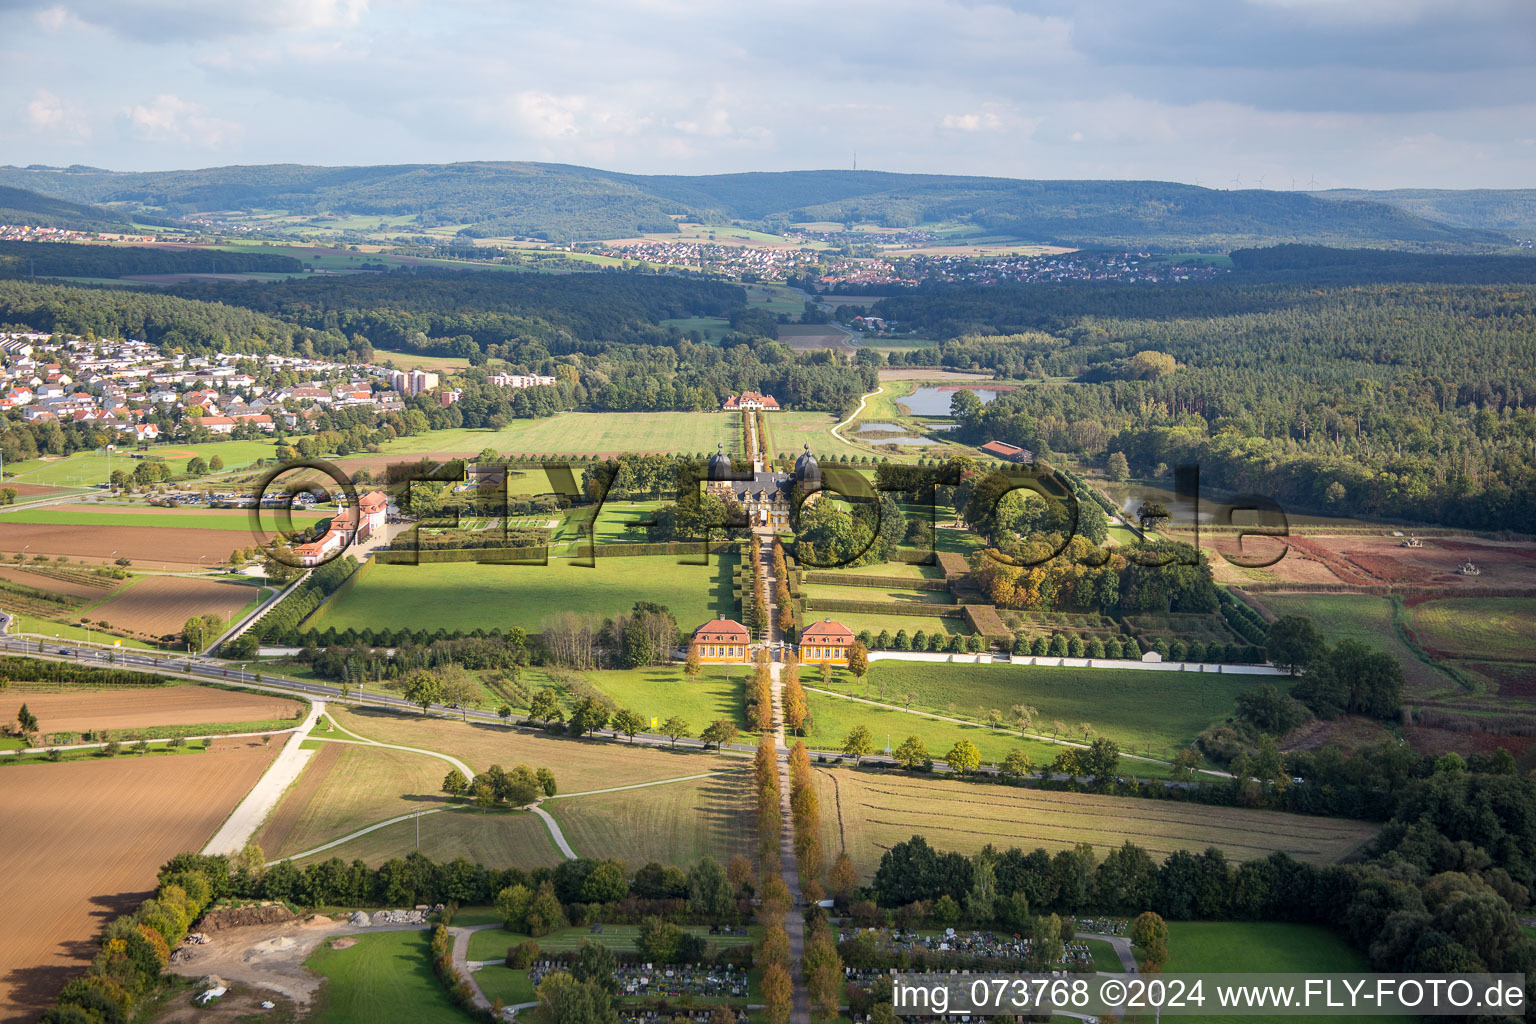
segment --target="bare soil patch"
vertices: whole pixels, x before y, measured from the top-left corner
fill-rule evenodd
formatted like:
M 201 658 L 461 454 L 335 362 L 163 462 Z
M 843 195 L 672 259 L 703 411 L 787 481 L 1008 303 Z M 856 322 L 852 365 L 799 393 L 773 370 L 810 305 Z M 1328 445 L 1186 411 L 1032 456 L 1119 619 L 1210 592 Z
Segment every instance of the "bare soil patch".
M 120 557 L 128 557 L 138 566 L 166 569 L 182 569 L 211 566 L 228 557 L 232 551 L 262 539 L 237 530 L 181 528 L 171 531 L 161 527 L 86 527 L 58 524 L 28 524 L 6 522 L 4 526 L 7 547 L 16 550 L 26 549 L 29 554 L 63 555 L 107 564 Z
M 301 1005 L 308 1005 L 319 988 L 322 980 L 304 967 L 304 961 L 322 942 L 347 930 L 357 930 L 345 922 L 336 922 L 322 915 L 303 920 L 235 927 L 208 933 L 208 943 L 181 947 L 188 951 L 170 965 L 168 970 L 183 977 L 200 978 L 211 974 L 230 981 L 278 993 Z
M 31 763 L 3 767 L 7 841 L 0 845 L 0 902 L 18 925 L 0 932 L 0 1020 L 35 1019 L 66 981 L 86 965 L 96 949 L 95 936 L 105 921 L 150 895 L 158 867 L 176 853 L 202 846 L 275 757 L 278 747 L 264 748 L 259 741 L 239 741 L 210 751 L 139 759 L 130 756 L 55 764 Z
M 174 687 L 49 693 L 11 692 L 0 702 L 0 714 L 10 713 L 24 701 L 38 718 L 40 731 L 47 733 L 81 732 L 105 729 L 117 732 L 147 727 L 259 721 L 290 718 L 302 707 L 296 702 L 280 698 L 187 685 Z
M 133 586 L 118 593 L 90 613 L 93 620 L 108 622 L 116 630 L 146 638 L 156 638 L 178 633 L 189 617 L 215 613 L 222 619 L 241 610 L 257 596 L 257 589 L 240 585 L 186 577 L 167 576 L 142 579 Z
M 87 600 L 97 600 L 105 596 L 122 583 L 120 581 L 104 581 L 108 586 L 93 585 L 82 581 L 61 578 L 23 569 L 0 567 L 0 578 L 12 582 L 39 590 Z

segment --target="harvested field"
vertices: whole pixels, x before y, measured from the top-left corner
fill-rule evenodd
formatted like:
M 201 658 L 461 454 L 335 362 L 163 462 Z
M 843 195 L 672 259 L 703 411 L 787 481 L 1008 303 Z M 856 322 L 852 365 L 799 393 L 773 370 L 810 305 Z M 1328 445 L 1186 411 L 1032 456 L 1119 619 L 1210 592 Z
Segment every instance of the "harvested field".
M 107 564 L 120 557 L 129 557 L 136 566 L 180 570 L 214 565 L 228 557 L 232 551 L 262 539 L 235 530 L 186 528 L 171 532 L 159 527 L 118 526 L 106 528 L 88 528 L 74 525 L 5 523 L 6 546 L 19 551 L 25 547 L 29 554 L 63 555 Z
M 160 688 L 135 688 L 47 693 L 11 691 L 0 705 L 0 714 L 12 714 L 12 707 L 24 701 L 39 720 L 39 730 L 44 733 L 79 732 L 107 729 L 115 732 L 158 726 L 253 722 L 289 719 L 303 707 L 298 702 L 277 697 L 188 685 Z
M 133 906 L 153 889 L 156 870 L 173 854 L 202 846 L 264 771 L 279 750 L 255 741 L 225 744 L 210 752 L 175 756 L 17 765 L 5 768 L 7 844 L 0 848 L 0 900 L 14 920 L 28 924 L 3 930 L 0 941 L 0 1020 L 34 1019 L 70 977 L 81 971 L 95 951 L 94 936 L 107 919 Z
M 564 860 L 543 821 L 530 812 L 501 810 L 490 812 L 458 807 L 451 811 L 394 823 L 296 863 L 300 866 L 337 856 L 348 862 L 359 858 L 374 868 L 392 858 L 404 857 L 417 850 L 436 861 L 445 862 L 459 857 L 494 868 L 519 867 L 525 869 L 556 866 Z M 416 829 L 420 829 L 419 845 Z
M 937 848 L 972 854 L 988 844 L 1057 851 L 1085 841 L 1094 845 L 1101 855 L 1129 840 L 1147 850 L 1157 862 L 1175 850 L 1219 846 L 1233 862 L 1260 858 L 1280 849 L 1311 863 L 1331 863 L 1349 855 L 1375 834 L 1378 826 L 1365 822 L 1267 811 L 1009 787 L 821 768 L 815 772 L 822 813 L 823 845 L 830 860 L 844 846 L 865 878 L 874 871 L 884 850 L 919 833 Z
M 141 578 L 132 586 L 120 591 L 90 613 L 93 621 L 106 621 L 113 629 L 144 637 L 157 637 L 178 633 L 189 617 L 215 613 L 221 618 L 233 615 L 252 603 L 261 592 L 255 587 L 194 578 L 167 576 Z
M 1529 543 L 1426 537 L 1418 548 L 1403 547 L 1404 536 L 1315 532 L 1281 538 L 1247 538 L 1241 549 L 1246 558 L 1271 557 L 1285 547 L 1289 549 L 1279 562 L 1262 570 L 1245 570 L 1227 564 L 1224 559 L 1213 558 L 1213 571 L 1221 582 L 1262 582 L 1286 584 L 1415 585 L 1454 588 L 1500 587 L 1521 588 L 1536 587 L 1536 548 Z M 1237 535 L 1206 533 L 1201 542 L 1214 552 L 1237 554 Z M 1482 571 L 1478 576 L 1461 576 L 1456 569 L 1466 559 L 1475 562 Z
M 572 793 L 741 767 L 741 759 L 695 749 L 679 751 L 632 745 L 622 740 L 579 740 L 497 725 L 470 723 L 444 718 L 428 718 L 371 708 L 341 711 L 329 706 L 338 724 L 372 740 L 433 750 L 457 757 L 479 772 L 497 763 L 509 768 L 516 763 L 550 767 L 555 773 L 561 793 Z M 438 781 L 449 768 L 442 761 L 435 761 Z

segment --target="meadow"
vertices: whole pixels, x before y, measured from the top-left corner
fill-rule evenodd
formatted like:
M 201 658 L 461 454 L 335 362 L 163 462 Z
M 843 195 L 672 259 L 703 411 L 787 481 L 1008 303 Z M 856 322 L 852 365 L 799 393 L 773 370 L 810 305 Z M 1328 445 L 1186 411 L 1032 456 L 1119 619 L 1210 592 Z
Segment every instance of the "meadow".
M 223 459 L 226 469 L 235 469 L 250 465 L 258 460 L 275 458 L 277 444 L 272 441 L 247 441 L 227 440 L 194 444 L 174 443 L 150 446 L 144 453 L 123 450 L 109 455 L 104 452 L 81 452 L 62 458 L 42 458 L 6 465 L 7 482 L 38 484 L 89 486 L 106 482 L 112 470 L 121 469 L 131 472 L 138 456 L 165 459 L 178 474 L 194 454 L 207 459 L 217 455 Z
M 1377 827 L 1367 822 L 1248 809 L 1054 791 L 862 771 L 816 769 L 815 774 L 820 804 L 823 848 L 831 855 L 845 848 L 865 880 L 870 878 L 886 848 L 920 833 L 936 848 L 972 854 L 989 844 L 1001 849 L 1015 845 L 1027 851 L 1041 846 L 1051 853 L 1086 841 L 1102 855 L 1129 840 L 1148 851 L 1156 862 L 1177 849 L 1199 850 L 1218 845 L 1233 862 L 1261 858 L 1279 849 L 1310 863 L 1333 863 L 1350 855 L 1375 834 Z
M 1319 632 L 1329 644 L 1348 638 L 1390 655 L 1402 666 L 1407 685 L 1405 694 L 1420 698 L 1449 695 L 1464 695 L 1465 691 L 1445 672 L 1423 662 L 1398 634 L 1393 624 L 1394 606 L 1391 598 L 1364 594 L 1264 594 L 1259 600 L 1276 615 L 1302 615 L 1310 618 Z
M 839 418 L 829 413 L 810 411 L 781 411 L 767 415 L 769 436 L 778 455 L 798 455 L 807 443 L 816 456 L 847 454 L 851 455 L 866 454 L 862 449 L 830 434 L 830 429 L 837 424 Z
M 742 731 L 747 728 L 744 712 L 744 682 L 750 671 L 747 666 L 706 666 L 697 679 L 689 681 L 680 665 L 667 665 L 619 671 L 597 671 L 584 674 L 581 678 L 610 697 L 616 706 L 636 711 L 648 722 L 653 718 L 662 721 L 674 715 L 684 718 L 698 731 L 719 718 L 733 721 Z
M 581 856 L 618 858 L 633 868 L 652 861 L 673 865 L 688 865 L 707 855 L 724 864 L 737 854 L 752 856 L 756 842 L 755 815 L 750 775 L 740 770 L 726 774 L 633 790 L 547 800 L 543 808 L 556 819 L 570 846 Z
M 1444 654 L 1451 657 L 1501 661 L 1536 662 L 1536 604 L 1527 598 L 1507 598 L 1493 597 L 1471 598 L 1453 597 L 1433 600 L 1413 605 L 1410 614 L 1411 628 L 1420 645 L 1433 654 Z
M 709 565 L 679 565 L 677 555 L 599 558 L 594 568 L 554 559 L 549 565 L 494 565 L 469 562 L 367 565 L 353 586 L 320 609 L 305 625 L 320 629 L 399 628 L 461 630 L 519 627 L 537 633 L 544 621 L 566 610 L 609 616 L 630 610 L 637 601 L 651 601 L 667 606 L 687 633 L 713 617 L 737 617 L 731 574 L 735 557 L 712 558 Z
M 1123 752 L 1148 754 L 1166 759 L 1190 744 L 1202 729 L 1232 713 L 1236 696 L 1261 684 L 1255 677 L 1246 675 L 1001 665 L 960 665 L 875 661 L 861 689 L 843 674 L 833 689 L 895 704 L 904 703 L 903 694 L 913 694 L 912 707 L 958 717 L 985 719 L 986 712 L 996 708 L 1008 716 L 1014 704 L 1037 707 L 1034 731 L 1050 734 L 1053 721 L 1061 720 L 1073 731 L 1083 721 L 1121 745 Z
M 144 506 L 115 507 L 107 506 L 105 511 L 76 505 L 63 505 L 6 514 L 5 521 L 23 524 L 73 526 L 99 528 L 128 527 L 153 527 L 228 531 L 233 534 L 242 533 L 252 538 L 250 543 L 255 543 L 250 512 L 245 510 L 190 510 Z M 321 521 L 321 516 L 309 517 L 295 512 L 292 522 L 295 529 L 306 529 Z M 272 518 L 270 512 L 263 519 L 263 529 L 272 528 Z M 237 545 L 247 543 L 239 537 L 231 537 L 231 543 Z

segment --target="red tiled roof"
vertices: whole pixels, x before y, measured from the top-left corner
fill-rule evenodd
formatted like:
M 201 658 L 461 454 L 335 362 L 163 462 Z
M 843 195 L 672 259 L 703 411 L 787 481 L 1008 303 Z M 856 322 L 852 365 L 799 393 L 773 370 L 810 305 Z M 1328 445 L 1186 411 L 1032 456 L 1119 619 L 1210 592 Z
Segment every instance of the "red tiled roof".
M 999 456 L 1010 456 L 1018 454 L 1024 450 L 1022 448 L 1003 442 L 994 440 L 980 446 L 980 450 Z
M 840 623 L 829 619 L 809 624 L 800 631 L 800 643 L 817 643 L 850 644 L 854 639 L 854 634 Z
M 694 639 L 699 642 L 714 643 L 749 643 L 750 634 L 746 627 L 740 623 L 730 619 L 715 619 L 704 624 L 695 632 Z

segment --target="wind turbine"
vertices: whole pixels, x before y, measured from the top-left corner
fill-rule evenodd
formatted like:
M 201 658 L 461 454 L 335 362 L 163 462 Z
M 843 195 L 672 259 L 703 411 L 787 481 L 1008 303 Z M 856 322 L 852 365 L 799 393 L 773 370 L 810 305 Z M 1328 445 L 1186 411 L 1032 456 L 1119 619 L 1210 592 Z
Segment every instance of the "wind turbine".
M 1308 182 L 1308 186 L 1309 190 L 1313 189 L 1316 185 L 1316 181 L 1315 177 L 1310 177 Z
M 1257 180 L 1257 187 L 1262 189 L 1264 185 L 1264 176 L 1261 175 Z
M 1242 187 L 1242 181 L 1240 173 L 1239 173 L 1228 183 L 1233 184 L 1240 188 Z

